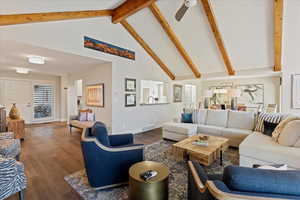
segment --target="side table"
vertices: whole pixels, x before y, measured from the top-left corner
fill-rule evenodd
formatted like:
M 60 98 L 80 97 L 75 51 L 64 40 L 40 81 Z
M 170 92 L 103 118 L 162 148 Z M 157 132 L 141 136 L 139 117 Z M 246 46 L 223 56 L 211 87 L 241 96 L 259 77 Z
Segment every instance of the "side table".
M 16 140 L 17 139 L 24 139 L 25 137 L 25 121 L 22 119 L 18 119 L 14 120 L 9 118 L 6 119 L 7 123 L 8 131 L 10 132 L 14 132 Z
M 129 170 L 129 199 L 132 200 L 168 200 L 168 187 L 169 171 L 168 167 L 161 163 L 150 161 L 145 161 L 134 164 Z M 146 182 L 141 177 L 140 179 L 140 174 L 145 172 L 149 170 L 154 170 L 158 172 L 158 174 L 153 178 Z

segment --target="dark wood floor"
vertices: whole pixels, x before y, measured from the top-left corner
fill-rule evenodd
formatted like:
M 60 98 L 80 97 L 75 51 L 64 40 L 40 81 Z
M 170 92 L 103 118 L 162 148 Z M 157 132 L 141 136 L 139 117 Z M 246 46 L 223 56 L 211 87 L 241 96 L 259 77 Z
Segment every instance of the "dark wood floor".
M 51 124 L 33 125 L 27 128 L 26 129 L 26 137 L 22 144 L 21 162 L 25 164 L 25 169 L 28 180 L 28 185 L 26 191 L 26 200 L 78 200 L 82 198 L 64 181 L 64 176 L 71 174 L 84 168 L 83 160 L 80 145 L 80 139 L 81 131 L 74 129 L 71 136 L 68 129 L 64 123 L 53 123 Z M 150 144 L 155 142 L 161 139 L 161 129 L 157 129 L 152 131 L 135 135 L 135 143 Z M 8 200 L 18 200 L 17 195 L 8 198 Z

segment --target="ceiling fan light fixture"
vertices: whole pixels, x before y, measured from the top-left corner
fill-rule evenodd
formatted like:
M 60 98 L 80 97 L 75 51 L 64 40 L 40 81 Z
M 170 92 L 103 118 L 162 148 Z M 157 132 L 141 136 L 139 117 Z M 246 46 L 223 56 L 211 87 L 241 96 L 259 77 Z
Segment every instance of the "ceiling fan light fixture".
M 28 74 L 29 73 L 29 69 L 25 68 L 17 68 L 16 71 L 16 73 L 23 74 Z
M 197 4 L 197 0 L 185 0 L 184 5 L 185 3 L 185 6 L 190 8 L 191 7 L 195 6 Z
M 40 65 L 45 64 L 45 58 L 40 56 L 28 56 L 28 62 L 32 64 L 39 64 Z

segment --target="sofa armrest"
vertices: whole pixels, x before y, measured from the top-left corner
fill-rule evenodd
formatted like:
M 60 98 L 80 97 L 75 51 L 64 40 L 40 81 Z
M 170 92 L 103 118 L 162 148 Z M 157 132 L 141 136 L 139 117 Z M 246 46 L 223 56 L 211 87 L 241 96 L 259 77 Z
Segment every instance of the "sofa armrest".
M 118 135 L 111 135 L 109 136 L 110 144 L 110 145 L 114 147 L 115 146 L 119 146 L 132 144 L 134 143 L 134 139 L 133 134 L 122 134 Z

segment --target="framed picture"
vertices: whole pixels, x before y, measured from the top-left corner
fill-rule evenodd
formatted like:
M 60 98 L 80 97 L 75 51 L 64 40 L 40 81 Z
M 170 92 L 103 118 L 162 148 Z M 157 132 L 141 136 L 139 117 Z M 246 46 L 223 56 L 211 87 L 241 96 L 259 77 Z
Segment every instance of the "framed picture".
M 132 79 L 126 78 L 125 81 L 125 91 L 128 92 L 136 92 L 136 79 Z
M 96 84 L 94 85 L 90 85 L 86 86 L 85 90 L 86 94 L 86 104 L 87 106 L 104 107 L 104 84 Z
M 177 84 L 173 85 L 173 102 L 177 103 L 182 102 L 182 100 L 183 86 L 181 85 L 175 85 Z
M 292 75 L 292 107 L 295 109 L 299 109 L 300 107 L 300 74 L 294 74 L 296 75 Z
M 237 103 L 240 104 L 246 105 L 248 107 L 255 107 L 260 104 L 264 105 L 264 85 L 262 84 L 248 84 L 246 85 L 238 85 L 237 88 L 241 90 L 241 96 L 237 98 Z
M 125 94 L 125 107 L 132 107 L 136 106 L 136 94 Z

